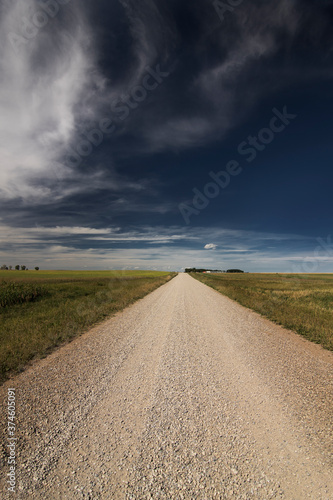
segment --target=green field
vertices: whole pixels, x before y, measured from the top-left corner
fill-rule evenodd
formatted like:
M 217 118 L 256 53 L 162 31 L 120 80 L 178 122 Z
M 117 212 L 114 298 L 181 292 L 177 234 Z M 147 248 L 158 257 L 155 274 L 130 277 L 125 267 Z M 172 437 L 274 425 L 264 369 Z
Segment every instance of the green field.
M 15 271 L 17 270 L 6 271 L 0 270 L 0 282 L 4 280 L 7 281 L 21 281 L 33 282 L 37 281 L 39 282 L 44 281 L 49 283 L 53 280 L 57 281 L 62 280 L 81 280 L 105 278 L 108 279 L 112 277 L 118 278 L 122 276 L 127 277 L 151 277 L 164 276 L 168 273 L 158 271 L 134 270 L 126 271 L 128 270 L 92 271 L 63 271 L 41 270 L 37 271 L 33 270 L 23 271 Z
M 0 383 L 21 370 L 32 360 L 44 357 L 56 347 L 65 343 L 87 330 L 93 325 L 141 298 L 172 278 L 177 273 L 171 273 L 152 271 L 0 271 Z
M 193 277 L 208 285 L 244 306 L 250 308 L 277 323 L 302 335 L 311 341 L 320 344 L 328 350 L 333 350 L 333 274 L 213 274 L 191 273 Z

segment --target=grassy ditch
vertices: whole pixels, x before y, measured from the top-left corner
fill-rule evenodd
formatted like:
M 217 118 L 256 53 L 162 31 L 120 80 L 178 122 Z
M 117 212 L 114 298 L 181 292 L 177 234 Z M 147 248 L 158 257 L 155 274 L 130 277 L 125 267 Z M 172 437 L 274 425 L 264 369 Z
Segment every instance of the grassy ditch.
M 32 271 L 0 271 L 0 383 L 4 382 L 9 376 L 22 370 L 31 360 L 44 357 L 55 348 L 81 334 L 93 325 L 141 298 L 171 279 L 176 273 L 141 271 L 80 272 L 68 271 L 36 272 Z
M 277 323 L 302 335 L 310 341 L 320 344 L 328 350 L 333 350 L 333 274 L 239 274 L 235 275 L 221 274 L 210 274 L 192 273 L 193 277 L 208 285 L 244 306 L 250 308 Z

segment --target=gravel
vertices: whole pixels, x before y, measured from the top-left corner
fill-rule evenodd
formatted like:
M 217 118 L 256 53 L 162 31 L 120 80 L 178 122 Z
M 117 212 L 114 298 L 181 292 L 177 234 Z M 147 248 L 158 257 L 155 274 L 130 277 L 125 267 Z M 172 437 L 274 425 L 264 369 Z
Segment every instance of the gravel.
M 15 498 L 54 499 L 257 499 L 333 499 L 332 423 L 333 354 L 274 324 L 234 302 L 185 274 L 178 276 L 152 293 L 34 365 L 1 387 L 1 443 L 1 490 L 6 496 L 7 388 L 15 387 L 17 402 L 17 478 Z

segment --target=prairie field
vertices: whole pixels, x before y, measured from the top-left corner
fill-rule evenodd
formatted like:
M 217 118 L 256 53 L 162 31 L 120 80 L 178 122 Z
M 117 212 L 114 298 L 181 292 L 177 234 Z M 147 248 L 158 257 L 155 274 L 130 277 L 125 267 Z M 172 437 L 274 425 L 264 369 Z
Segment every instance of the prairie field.
M 33 270 L 23 271 L 22 270 L 18 271 L 14 270 L 8 271 L 0 270 L 0 282 L 4 281 L 27 282 L 31 283 L 44 281 L 49 283 L 53 280 L 58 281 L 63 280 L 67 281 L 74 280 L 95 280 L 99 278 L 108 279 L 113 277 L 118 279 L 122 277 L 126 278 L 147 277 L 155 277 L 164 276 L 169 273 L 159 271 L 141 270 L 125 270 L 93 271 L 89 270 L 85 271 L 81 270 L 41 270 L 37 271 Z
M 277 323 L 302 335 L 310 341 L 320 344 L 328 350 L 333 350 L 333 274 L 241 274 L 213 274 L 191 273 L 193 277 L 208 285 L 244 306 L 250 308 Z
M 0 271 L 0 383 L 21 370 L 32 360 L 44 357 L 56 347 L 69 341 L 95 324 L 146 295 L 172 278 L 176 273 L 152 271 Z

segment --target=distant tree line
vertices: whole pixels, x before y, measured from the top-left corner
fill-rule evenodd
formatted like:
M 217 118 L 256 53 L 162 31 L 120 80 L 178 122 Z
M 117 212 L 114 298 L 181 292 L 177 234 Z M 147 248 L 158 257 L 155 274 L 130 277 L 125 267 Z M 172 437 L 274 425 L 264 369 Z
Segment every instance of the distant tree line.
M 24 271 L 25 270 L 30 270 L 24 265 L 16 265 L 15 268 L 15 270 L 20 270 Z M 12 270 L 13 268 L 13 266 L 12 265 L 6 266 L 8 265 L 2 265 L 0 268 L 0 270 Z M 37 265 L 34 269 L 37 271 L 39 270 L 39 267 Z

